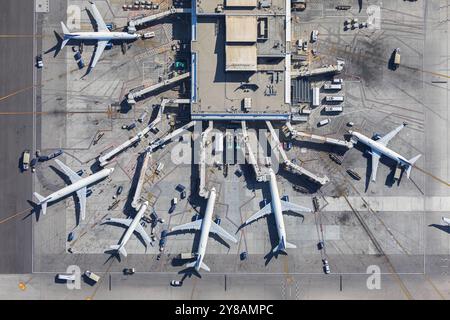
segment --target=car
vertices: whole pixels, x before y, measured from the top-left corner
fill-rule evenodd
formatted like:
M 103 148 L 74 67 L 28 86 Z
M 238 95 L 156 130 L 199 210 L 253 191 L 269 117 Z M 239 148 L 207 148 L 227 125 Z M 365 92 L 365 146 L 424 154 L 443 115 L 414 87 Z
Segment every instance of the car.
M 79 60 L 78 59 L 77 65 L 78 63 L 78 68 L 81 69 L 83 69 L 85 66 L 85 64 L 82 58 Z
M 248 255 L 247 252 L 243 251 L 245 252 L 243 252 L 240 254 L 240 258 L 242 261 L 246 259 Z
M 127 126 L 127 130 L 131 130 L 135 128 L 136 127 L 136 123 L 131 123 L 131 124 Z
M 117 196 L 121 194 L 123 190 L 123 187 L 121 186 L 120 185 L 117 189 L 116 194 Z
M 44 65 L 43 64 L 42 55 L 38 55 L 36 58 L 36 66 L 39 68 L 43 68 Z
M 182 199 L 185 199 L 186 197 L 186 191 L 182 191 L 180 195 L 181 200 Z
M 149 39 L 155 37 L 155 32 L 147 32 L 143 34 L 142 38 L 145 39 Z
M 325 274 L 329 274 L 330 273 L 330 269 L 327 259 L 322 259 L 323 267 L 323 271 L 324 269 Z
M 75 237 L 74 232 L 70 232 L 68 235 L 67 241 L 69 242 L 74 240 Z
M 354 122 L 348 122 L 347 125 L 349 127 L 353 127 L 354 126 Z
M 181 185 L 183 184 L 178 184 L 175 188 L 176 191 L 181 192 L 185 190 L 185 186 Z
M 281 197 L 281 200 L 284 201 L 289 202 L 289 196 L 287 195 L 285 195 Z
M 322 250 L 324 247 L 324 241 L 322 240 L 320 241 L 319 241 L 317 245 L 318 249 L 318 250 Z
M 318 39 L 318 34 L 319 34 L 318 30 L 313 30 L 311 33 L 311 42 L 316 42 Z
M 23 171 L 25 171 L 29 169 L 30 159 L 30 152 L 29 150 L 25 150 L 23 153 L 22 158 L 22 167 Z
M 123 269 L 124 276 L 125 275 L 131 275 L 135 273 L 135 268 L 127 268 Z
M 215 222 L 218 226 L 219 225 L 221 224 L 221 218 L 220 217 L 216 217 Z
M 161 257 L 161 254 L 158 254 L 156 258 L 157 261 L 159 261 Z
M 167 240 L 166 237 L 161 237 L 159 244 L 160 248 L 164 248 L 165 245 Z
M 171 286 L 176 287 L 182 286 L 182 284 L 183 282 L 179 280 L 172 280 L 170 283 Z

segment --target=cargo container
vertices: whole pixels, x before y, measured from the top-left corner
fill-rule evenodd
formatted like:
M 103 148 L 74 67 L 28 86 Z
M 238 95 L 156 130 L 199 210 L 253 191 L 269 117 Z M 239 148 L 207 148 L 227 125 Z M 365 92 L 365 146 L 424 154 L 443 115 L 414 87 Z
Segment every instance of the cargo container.
M 326 111 L 324 112 L 343 112 L 343 107 L 341 106 L 326 106 L 324 110 Z
M 329 102 L 342 102 L 344 101 L 344 97 L 342 96 L 326 96 L 326 101 Z
M 316 87 L 311 90 L 313 91 L 312 98 L 312 106 L 317 107 L 320 105 L 320 88 Z
M 324 85 L 324 90 L 341 90 L 342 88 L 342 84 L 326 83 Z

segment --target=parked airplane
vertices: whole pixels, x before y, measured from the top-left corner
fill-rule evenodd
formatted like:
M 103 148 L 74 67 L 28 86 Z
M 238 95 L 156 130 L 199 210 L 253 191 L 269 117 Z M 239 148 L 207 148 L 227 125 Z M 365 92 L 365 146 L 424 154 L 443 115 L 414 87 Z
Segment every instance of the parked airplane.
M 223 238 L 227 239 L 233 242 L 233 243 L 237 243 L 237 240 L 216 223 L 212 221 L 212 215 L 215 202 L 216 198 L 216 191 L 213 187 L 210 192 L 204 217 L 198 220 L 172 228 L 171 231 L 188 230 L 201 230 L 201 232 L 197 254 L 197 259 L 193 262 L 186 265 L 190 268 L 194 267 L 197 272 L 201 268 L 207 271 L 210 271 L 210 269 L 203 261 L 205 254 L 209 233 L 214 233 L 218 235 Z
M 300 206 L 296 204 L 286 201 L 281 200 L 279 196 L 278 188 L 274 171 L 271 169 L 269 170 L 270 178 L 269 182 L 270 184 L 270 189 L 272 201 L 257 212 L 244 222 L 243 226 L 247 225 L 263 217 L 272 213 L 274 214 L 279 240 L 279 244 L 273 249 L 273 253 L 280 251 L 286 254 L 286 248 L 297 248 L 294 244 L 287 242 L 286 238 L 286 234 L 284 222 L 282 213 L 283 211 L 304 212 L 312 212 L 312 210 L 308 208 Z
M 112 41 L 129 41 L 137 39 L 141 36 L 135 33 L 132 34 L 124 32 L 111 32 L 107 27 L 103 19 L 94 3 L 90 1 L 92 8 L 92 12 L 97 25 L 97 31 L 91 32 L 71 32 L 63 22 L 61 22 L 61 26 L 63 31 L 64 36 L 61 45 L 61 49 L 71 40 L 80 40 L 82 41 L 97 40 L 97 45 L 92 62 L 89 69 L 93 69 L 96 65 L 106 46 Z
M 442 217 L 443 222 L 447 224 L 449 227 L 450 225 L 450 218 L 448 218 Z
M 395 161 L 406 169 L 407 177 L 410 177 L 411 170 L 415 162 L 420 158 L 420 154 L 416 156 L 409 160 L 400 155 L 387 147 L 389 141 L 399 133 L 407 124 L 403 122 L 403 124 L 377 140 L 374 140 L 362 134 L 355 131 L 349 131 L 353 138 L 367 146 L 371 149 L 369 153 L 372 157 L 372 172 L 371 170 L 372 181 L 376 182 L 376 175 L 380 157 L 383 155 Z
M 85 218 L 86 203 L 86 199 L 88 191 L 87 186 L 95 183 L 105 178 L 111 174 L 114 170 L 114 168 L 106 168 L 96 173 L 84 178 L 80 177 L 77 173 L 72 170 L 56 158 L 55 161 L 68 177 L 72 184 L 69 185 L 53 193 L 46 197 L 34 192 L 34 196 L 38 199 L 38 203 L 41 207 L 45 216 L 48 203 L 54 202 L 76 191 L 80 206 L 80 211 L 81 219 L 84 220 Z
M 140 224 L 140 221 L 148 206 L 148 202 L 146 200 L 141 206 L 135 217 L 132 219 L 108 218 L 104 223 L 115 223 L 123 225 L 128 227 L 127 231 L 118 245 L 113 245 L 109 247 L 112 249 L 121 254 L 125 257 L 128 255 L 124 247 L 134 232 L 138 233 L 146 243 L 151 243 L 151 239 L 143 228 Z

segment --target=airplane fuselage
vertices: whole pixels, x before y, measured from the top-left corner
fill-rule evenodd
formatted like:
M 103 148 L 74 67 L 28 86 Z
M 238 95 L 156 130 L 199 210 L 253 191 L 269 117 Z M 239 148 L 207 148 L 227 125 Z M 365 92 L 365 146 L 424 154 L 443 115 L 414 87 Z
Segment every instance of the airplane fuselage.
M 205 255 L 210 230 L 212 221 L 212 216 L 215 202 L 216 198 L 216 191 L 213 187 L 210 192 L 204 217 L 202 220 L 201 231 L 198 249 L 197 252 L 199 258 L 196 263 L 195 268 L 198 272 L 202 262 Z
M 58 200 L 64 197 L 77 191 L 82 188 L 95 183 L 98 181 L 103 179 L 110 175 L 114 170 L 114 168 L 105 168 L 105 169 L 73 183 L 53 193 L 46 197 L 44 201 L 49 202 L 53 202 Z
M 146 200 L 141 206 L 139 210 L 128 228 L 119 245 L 119 249 L 117 250 L 120 250 L 120 248 L 125 246 L 128 241 L 135 230 L 140 221 L 148 206 L 148 202 Z
M 361 134 L 357 132 L 353 132 L 350 134 L 358 140 L 358 141 L 371 148 L 372 150 L 389 158 L 404 166 L 411 166 L 411 165 L 408 160 L 399 154 L 374 140 Z
M 131 34 L 124 32 L 73 32 L 64 34 L 64 40 L 82 40 L 89 41 L 87 40 L 106 41 L 122 40 L 125 41 L 134 40 L 139 38 L 139 34 Z
M 283 216 L 281 203 L 279 195 L 278 188 L 274 171 L 270 169 L 270 187 L 272 212 L 273 212 L 277 229 L 278 236 L 280 241 L 283 241 L 283 247 L 286 248 L 286 234 L 284 221 Z

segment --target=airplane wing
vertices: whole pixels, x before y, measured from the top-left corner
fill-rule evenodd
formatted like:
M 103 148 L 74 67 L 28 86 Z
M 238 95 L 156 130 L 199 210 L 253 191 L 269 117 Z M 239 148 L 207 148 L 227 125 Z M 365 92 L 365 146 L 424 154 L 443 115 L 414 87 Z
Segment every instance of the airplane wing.
M 282 211 L 286 211 L 301 212 L 311 212 L 313 211 L 309 208 L 303 207 L 299 205 L 289 202 L 281 200 L 280 199 L 282 210 Z
M 405 126 L 405 124 L 403 124 L 401 125 L 384 136 L 378 140 L 377 141 L 377 142 L 383 144 L 384 146 L 388 146 L 387 145 L 391 139 L 395 137 Z
M 102 54 L 105 48 L 109 41 L 98 41 L 97 44 L 92 62 L 90 68 L 93 69 L 96 65 Z
M 58 165 L 64 172 L 69 178 L 72 183 L 76 182 L 82 179 L 79 175 L 63 163 L 60 160 L 56 159 L 55 160 L 55 161 Z
M 129 227 L 132 221 L 132 219 L 128 219 L 114 218 L 109 218 L 103 223 L 115 223 L 120 224 L 124 226 Z
M 151 240 L 147 233 L 141 225 L 142 224 L 138 223 L 134 232 L 138 233 L 147 243 L 151 244 L 152 241 Z
M 181 225 L 175 227 L 171 229 L 171 231 L 188 230 L 200 230 L 202 222 L 202 219 L 199 219 L 199 220 Z
M 222 238 L 227 239 L 233 242 L 233 243 L 237 243 L 237 240 L 225 230 L 214 222 L 211 223 L 210 232 L 213 233 L 214 233 L 218 235 Z
M 100 32 L 109 32 L 109 30 L 106 25 L 101 15 L 96 6 L 93 2 L 90 2 L 91 4 L 92 9 L 92 13 L 96 22 L 97 26 L 97 31 Z
M 272 213 L 272 211 L 271 204 L 269 203 L 260 210 L 253 215 L 245 221 L 245 225 L 249 224 L 271 213 Z
M 371 170 L 372 181 L 376 181 L 377 170 L 380 158 L 381 155 L 378 153 L 372 150 L 371 155 L 372 153 L 372 172 Z
M 79 200 L 80 206 L 80 215 L 82 220 L 86 219 L 85 218 L 86 208 L 86 201 L 87 187 L 83 187 L 76 192 Z

